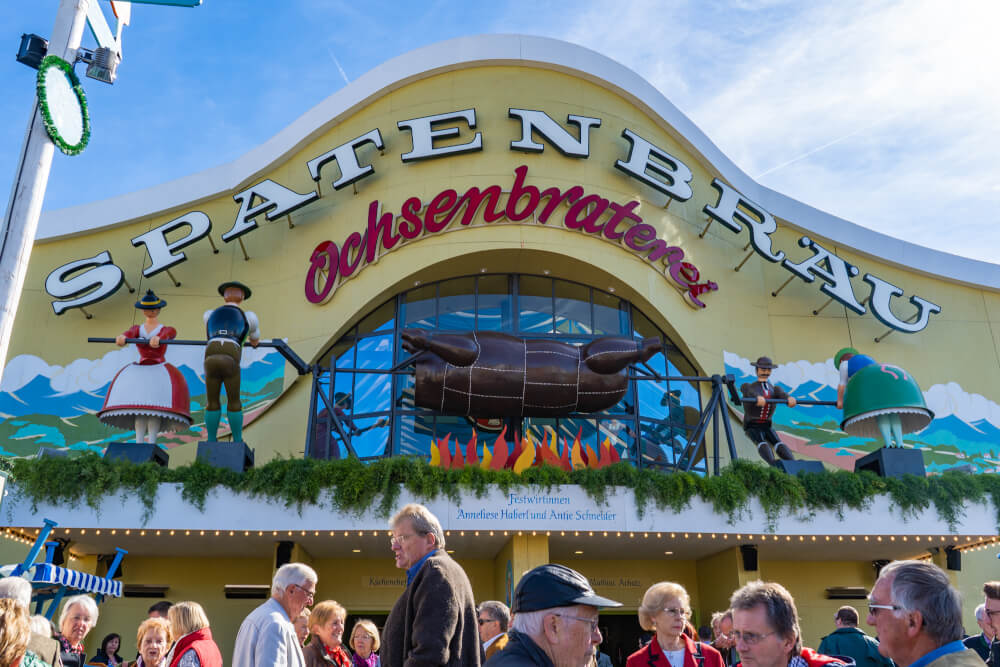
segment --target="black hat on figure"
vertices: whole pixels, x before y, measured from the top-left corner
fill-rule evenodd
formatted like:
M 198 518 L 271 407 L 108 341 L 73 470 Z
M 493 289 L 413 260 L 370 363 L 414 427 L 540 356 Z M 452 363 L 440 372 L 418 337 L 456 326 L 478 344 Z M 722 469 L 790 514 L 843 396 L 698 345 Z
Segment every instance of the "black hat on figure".
M 534 568 L 523 576 L 515 589 L 512 611 L 516 613 L 576 605 L 588 605 L 596 607 L 621 607 L 621 603 L 597 595 L 585 577 L 574 570 L 558 564 L 546 564 Z
M 147 310 L 160 309 L 166 307 L 167 303 L 166 301 L 156 296 L 153 290 L 149 289 L 141 299 L 135 303 L 135 308 L 138 309 Z
M 771 369 L 776 368 L 771 359 L 765 356 L 760 356 L 756 362 L 752 362 L 751 365 L 756 368 Z
M 221 284 L 218 288 L 218 292 L 220 296 L 224 296 L 227 288 L 232 287 L 236 287 L 242 290 L 244 295 L 242 300 L 248 300 L 251 296 L 251 291 L 249 287 L 238 281 L 228 281 Z

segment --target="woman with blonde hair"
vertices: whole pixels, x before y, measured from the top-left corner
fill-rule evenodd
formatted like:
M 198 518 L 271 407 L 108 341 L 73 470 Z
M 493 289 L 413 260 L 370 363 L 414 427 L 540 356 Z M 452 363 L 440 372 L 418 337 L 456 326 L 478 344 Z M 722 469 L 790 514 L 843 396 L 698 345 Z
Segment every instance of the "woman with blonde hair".
M 166 619 L 158 617 L 145 619 L 139 626 L 137 632 L 136 646 L 138 647 L 139 656 L 136 661 L 129 663 L 128 667 L 165 667 L 167 653 L 170 646 L 170 624 Z
M 353 659 L 353 667 L 381 667 L 380 659 L 377 653 L 380 647 L 380 637 L 376 626 L 370 619 L 360 619 L 355 624 L 352 629 L 349 645 L 354 652 Z
M 47 664 L 36 655 L 27 650 L 28 644 L 31 634 L 27 611 L 14 599 L 5 598 L 0 600 L 0 665 L 15 667 L 40 667 Z
M 350 654 L 344 649 L 342 639 L 346 618 L 346 609 L 335 601 L 331 600 L 326 600 L 315 605 L 309 619 L 309 629 L 313 638 L 303 650 L 306 667 L 328 667 L 332 665 L 339 667 L 351 667 L 352 663 Z
M 638 612 L 639 622 L 642 629 L 655 632 L 651 642 L 627 658 L 627 667 L 723 667 L 721 656 L 716 649 L 693 640 L 684 633 L 691 615 L 690 598 L 683 586 L 670 582 L 660 582 L 647 589 Z
M 300 614 L 293 621 L 293 626 L 300 645 L 305 647 L 305 643 L 309 635 L 309 618 L 311 614 L 310 609 L 304 608 Z
M 220 651 L 213 639 L 206 614 L 199 603 L 191 601 L 175 603 L 168 611 L 168 619 L 170 623 L 172 636 L 176 638 L 176 642 L 169 655 L 168 667 L 222 667 L 223 663 Z

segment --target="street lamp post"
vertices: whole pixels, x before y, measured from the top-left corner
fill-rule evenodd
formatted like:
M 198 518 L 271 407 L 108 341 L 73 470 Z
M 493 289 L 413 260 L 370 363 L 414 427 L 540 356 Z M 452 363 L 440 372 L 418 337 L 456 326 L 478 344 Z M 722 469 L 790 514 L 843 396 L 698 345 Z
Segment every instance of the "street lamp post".
M 0 378 L 3 373 L 17 310 L 37 229 L 55 147 L 45 128 L 36 95 L 9 202 L 0 231 Z M 93 0 L 61 0 L 49 44 L 48 53 L 60 57 L 70 63 L 74 63 L 81 41 L 89 5 Z

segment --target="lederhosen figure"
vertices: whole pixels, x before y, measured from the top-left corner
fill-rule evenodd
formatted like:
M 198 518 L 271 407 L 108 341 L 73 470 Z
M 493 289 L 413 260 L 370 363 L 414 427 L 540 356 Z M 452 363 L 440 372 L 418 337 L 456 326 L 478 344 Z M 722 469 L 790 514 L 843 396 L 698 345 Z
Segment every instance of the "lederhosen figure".
M 243 413 L 240 398 L 240 386 L 241 382 L 240 365 L 243 344 L 247 342 L 255 348 L 260 340 L 258 317 L 252 312 L 243 310 L 240 304 L 251 297 L 251 289 L 238 281 L 228 281 L 219 286 L 218 291 L 227 303 L 204 314 L 207 339 L 204 361 L 207 395 L 205 418 L 208 441 L 216 441 L 221 418 L 221 388 L 225 387 L 227 398 L 227 415 L 233 442 L 242 442 Z
M 756 398 L 756 402 L 744 404 L 743 428 L 745 433 L 757 446 L 759 455 L 770 465 L 776 465 L 776 456 L 785 460 L 795 460 L 789 446 L 782 442 L 772 426 L 772 415 L 777 404 L 765 402 L 770 398 L 787 401 L 789 407 L 794 407 L 796 401 L 782 389 L 769 382 L 769 376 L 775 367 L 769 357 L 761 357 L 751 365 L 756 368 L 757 382 L 745 383 L 740 387 L 743 398 Z

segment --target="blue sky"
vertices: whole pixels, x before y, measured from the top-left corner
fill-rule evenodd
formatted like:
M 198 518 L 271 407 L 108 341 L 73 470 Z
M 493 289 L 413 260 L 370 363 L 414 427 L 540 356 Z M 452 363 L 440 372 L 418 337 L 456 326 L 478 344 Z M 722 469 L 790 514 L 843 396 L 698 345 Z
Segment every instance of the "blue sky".
M 379 64 L 415 48 L 454 37 L 486 33 L 535 33 L 580 44 L 617 60 L 646 78 L 698 125 L 742 169 L 770 188 L 880 232 L 957 254 L 993 262 L 1000 240 L 1000 80 L 998 76 L 1000 4 L 992 0 L 964 0 L 954 7 L 930 0 L 810 2 L 795 0 L 695 0 L 611 2 L 339 2 L 324 0 L 207 0 L 195 9 L 133 5 L 132 25 L 125 29 L 123 63 L 112 87 L 81 76 L 91 110 L 93 137 L 81 156 L 56 154 L 44 206 L 50 210 L 124 194 L 228 162 L 268 139 L 320 101 Z M 0 2 L 8 56 L 1 60 L 0 188 L 8 195 L 31 106 L 35 72 L 13 60 L 21 32 L 50 35 L 58 1 Z M 95 46 L 87 33 L 83 45 Z M 99 4 L 111 16 L 109 2 Z

